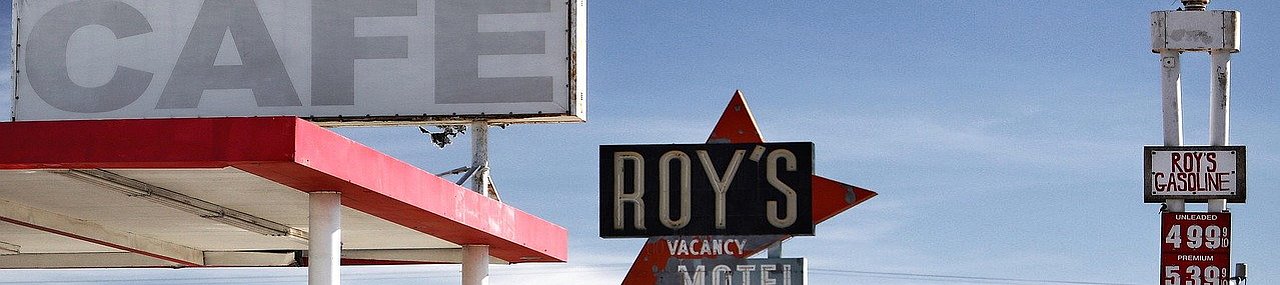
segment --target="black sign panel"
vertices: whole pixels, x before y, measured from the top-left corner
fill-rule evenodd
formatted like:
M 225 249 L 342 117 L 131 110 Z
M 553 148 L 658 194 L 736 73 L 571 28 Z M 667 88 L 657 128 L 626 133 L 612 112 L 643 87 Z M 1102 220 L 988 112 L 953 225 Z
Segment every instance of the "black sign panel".
M 809 142 L 791 143 L 620 145 L 601 146 L 600 159 L 601 211 L 600 224 L 602 237 L 638 237 L 684 235 L 763 235 L 770 234 L 813 235 L 812 204 L 813 144 Z

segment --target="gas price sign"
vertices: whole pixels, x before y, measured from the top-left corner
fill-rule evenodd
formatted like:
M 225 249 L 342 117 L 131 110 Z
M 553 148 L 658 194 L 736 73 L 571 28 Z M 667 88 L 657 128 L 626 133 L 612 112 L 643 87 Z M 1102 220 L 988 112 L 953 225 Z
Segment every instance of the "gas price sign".
M 1230 277 L 1230 213 L 1163 213 L 1162 218 L 1162 238 L 1161 285 L 1227 285 Z
M 1233 203 L 1245 203 L 1245 146 L 1178 146 L 1174 147 L 1154 146 L 1146 146 L 1145 151 L 1145 203 L 1159 203 L 1166 199 L 1185 199 L 1189 202 L 1203 202 L 1208 199 L 1225 199 Z

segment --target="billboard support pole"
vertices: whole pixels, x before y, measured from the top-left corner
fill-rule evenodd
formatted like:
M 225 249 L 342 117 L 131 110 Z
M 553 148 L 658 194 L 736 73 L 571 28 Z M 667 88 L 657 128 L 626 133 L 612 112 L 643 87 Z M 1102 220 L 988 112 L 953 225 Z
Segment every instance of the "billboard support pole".
M 472 142 L 472 167 L 474 174 L 471 185 L 472 190 L 482 195 L 496 199 L 496 189 L 492 196 L 489 195 L 489 187 L 491 180 L 489 169 L 488 143 L 489 121 L 480 120 L 471 122 L 470 127 Z M 463 245 L 462 274 L 462 285 L 488 285 L 489 245 Z
M 488 140 L 490 127 L 488 121 L 474 121 L 470 124 L 472 143 L 472 166 L 475 171 L 474 176 L 471 177 L 471 189 L 479 194 L 488 196 L 488 186 L 491 182 L 491 177 L 489 171 Z
M 1174 50 L 1160 50 L 1162 66 L 1162 93 L 1164 146 L 1182 146 L 1182 111 L 1180 51 Z M 1165 199 L 1165 209 L 1169 212 L 1185 212 L 1185 199 Z
M 341 192 L 309 192 L 309 215 L 308 219 L 309 227 L 308 285 L 340 285 L 341 215 Z
M 1229 136 L 1230 118 L 1229 113 L 1230 95 L 1229 91 L 1231 50 L 1215 49 L 1210 52 L 1212 67 L 1212 73 L 1210 101 L 1210 146 L 1224 146 L 1228 144 Z M 1208 199 L 1208 212 L 1227 212 L 1227 199 Z

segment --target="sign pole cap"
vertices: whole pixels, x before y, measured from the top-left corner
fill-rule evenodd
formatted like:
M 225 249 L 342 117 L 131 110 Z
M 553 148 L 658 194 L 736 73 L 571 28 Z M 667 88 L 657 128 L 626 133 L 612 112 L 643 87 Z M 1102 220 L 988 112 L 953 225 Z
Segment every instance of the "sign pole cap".
M 1208 4 L 1209 4 L 1210 0 L 1181 0 L 1184 6 L 1184 10 L 1189 11 L 1205 11 Z

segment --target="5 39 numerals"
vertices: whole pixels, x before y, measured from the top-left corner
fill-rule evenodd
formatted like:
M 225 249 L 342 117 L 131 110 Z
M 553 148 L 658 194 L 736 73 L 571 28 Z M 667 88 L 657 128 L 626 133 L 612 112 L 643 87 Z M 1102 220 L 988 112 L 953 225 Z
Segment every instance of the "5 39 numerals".
M 1199 266 L 1189 266 L 1184 269 L 1177 266 L 1165 266 L 1164 269 L 1163 285 L 1229 285 L 1229 270 L 1226 268 L 1222 268 L 1214 266 L 1206 266 L 1202 268 Z

